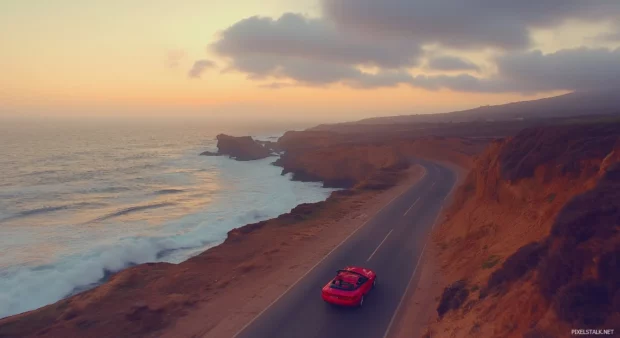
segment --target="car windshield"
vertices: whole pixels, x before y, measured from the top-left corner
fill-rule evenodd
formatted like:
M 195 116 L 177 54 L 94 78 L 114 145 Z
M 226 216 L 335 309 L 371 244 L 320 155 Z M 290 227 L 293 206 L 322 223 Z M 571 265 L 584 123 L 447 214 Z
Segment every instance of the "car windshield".
M 353 290 L 357 287 L 356 284 L 349 283 L 341 280 L 334 280 L 331 285 L 330 287 L 335 289 L 346 290 Z
M 335 289 L 348 290 L 353 290 L 363 284 L 367 279 L 363 277 L 356 274 L 351 273 L 341 272 L 332 282 L 330 287 Z

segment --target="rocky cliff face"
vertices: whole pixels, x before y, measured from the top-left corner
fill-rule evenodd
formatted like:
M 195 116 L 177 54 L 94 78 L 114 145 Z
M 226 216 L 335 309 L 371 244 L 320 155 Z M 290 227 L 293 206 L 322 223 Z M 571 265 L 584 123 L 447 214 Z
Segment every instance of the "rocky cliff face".
M 341 133 L 318 131 L 304 131 L 300 132 L 287 132 L 278 142 L 278 147 L 286 151 L 274 164 L 283 167 L 283 174 L 292 173 L 294 180 L 307 181 L 323 181 L 325 186 L 348 188 L 354 187 L 367 188 L 390 187 L 395 181 L 395 173 L 400 169 L 406 168 L 415 157 L 450 162 L 469 169 L 472 165 L 472 158 L 483 150 L 490 140 L 486 139 L 442 138 L 435 137 L 404 140 L 397 138 L 388 141 L 360 140 L 360 135 L 354 135 L 352 139 Z
M 327 147 L 303 151 L 290 151 L 283 155 L 274 164 L 283 167 L 283 174 L 293 173 L 293 179 L 301 181 L 322 181 L 325 187 L 351 188 L 362 183 L 383 170 L 389 170 L 397 167 L 406 168 L 408 165 L 403 165 L 402 158 L 395 147 L 385 146 L 365 146 L 353 145 L 346 146 Z
M 348 136 L 339 133 L 327 131 L 315 131 L 307 130 L 305 131 L 287 131 L 283 136 L 279 138 L 278 143 L 279 148 L 285 151 L 297 151 L 311 149 L 321 148 L 343 143 L 347 142 Z
M 227 155 L 234 159 L 241 161 L 248 161 L 262 159 L 271 156 L 273 149 L 268 148 L 270 144 L 266 144 L 253 140 L 251 136 L 236 137 L 223 134 L 219 134 L 217 137 L 217 141 L 218 153 L 207 152 L 200 154 L 206 156 L 212 156 Z
M 568 125 L 525 130 L 514 137 L 494 142 L 476 160 L 474 168 L 456 194 L 454 203 L 447 213 L 447 219 L 432 236 L 440 249 L 439 258 L 447 287 L 438 305 L 440 320 L 428 328 L 432 337 L 439 333 L 455 337 L 557 337 L 570 335 L 570 328 L 620 328 L 620 265 L 620 170 L 620 123 Z

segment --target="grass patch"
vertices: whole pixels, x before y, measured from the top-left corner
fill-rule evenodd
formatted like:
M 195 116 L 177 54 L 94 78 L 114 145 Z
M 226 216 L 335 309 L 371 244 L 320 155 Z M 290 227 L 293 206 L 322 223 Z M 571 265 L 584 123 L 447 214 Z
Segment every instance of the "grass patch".
M 547 201 L 550 203 L 552 203 L 555 199 L 557 196 L 558 195 L 554 193 L 547 195 Z
M 496 255 L 490 255 L 482 264 L 482 269 L 488 269 L 492 268 L 496 265 L 501 261 L 501 257 L 500 257 Z
M 473 292 L 477 291 L 479 290 L 479 286 L 477 285 L 475 285 L 471 287 L 470 291 Z

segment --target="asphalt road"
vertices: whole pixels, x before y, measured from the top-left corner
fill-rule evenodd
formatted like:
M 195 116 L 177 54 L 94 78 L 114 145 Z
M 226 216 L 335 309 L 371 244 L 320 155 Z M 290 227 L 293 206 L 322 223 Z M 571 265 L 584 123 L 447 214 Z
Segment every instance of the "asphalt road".
M 416 268 L 428 235 L 448 195 L 456 181 L 456 173 L 436 163 L 416 160 L 420 164 L 426 168 L 426 175 L 416 184 L 396 198 L 362 226 L 276 301 L 239 332 L 234 338 L 329 338 L 333 337 L 380 338 L 385 336 Z M 377 272 L 377 287 L 366 297 L 363 308 L 338 308 L 325 303 L 321 298 L 321 288 L 335 275 L 336 271 L 349 265 L 367 267 Z

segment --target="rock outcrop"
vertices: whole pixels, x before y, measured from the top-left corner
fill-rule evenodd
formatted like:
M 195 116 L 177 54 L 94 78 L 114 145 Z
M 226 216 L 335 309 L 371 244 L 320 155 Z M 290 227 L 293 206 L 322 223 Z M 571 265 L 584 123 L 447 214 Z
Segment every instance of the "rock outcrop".
M 286 152 L 273 164 L 283 168 L 282 174 L 292 173 L 292 179 L 300 181 L 322 181 L 326 187 L 349 188 L 355 187 L 367 189 L 384 189 L 394 185 L 398 178 L 398 171 L 407 168 L 411 160 L 416 157 L 457 163 L 465 168 L 471 167 L 472 157 L 483 150 L 490 140 L 485 138 L 476 139 L 432 137 L 409 139 L 396 138 L 389 141 L 376 140 L 371 137 L 366 140 L 359 140 L 364 135 L 309 130 L 287 132 L 278 141 L 278 147 Z
M 217 136 L 218 144 L 217 142 L 218 152 L 216 153 L 208 151 L 202 153 L 203 156 L 215 156 L 226 155 L 234 159 L 241 161 L 248 161 L 262 159 L 271 156 L 273 149 L 258 141 L 255 141 L 251 136 L 236 137 L 223 134 L 219 134 Z
M 315 149 L 290 151 L 281 156 L 274 164 L 283 167 L 282 174 L 293 173 L 293 180 L 304 181 L 322 181 L 325 187 L 346 188 L 351 188 L 362 183 L 378 174 L 382 171 L 394 168 L 406 168 L 395 147 L 388 146 L 356 145 L 342 145 Z

